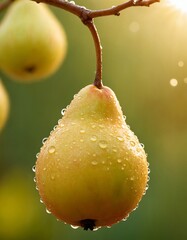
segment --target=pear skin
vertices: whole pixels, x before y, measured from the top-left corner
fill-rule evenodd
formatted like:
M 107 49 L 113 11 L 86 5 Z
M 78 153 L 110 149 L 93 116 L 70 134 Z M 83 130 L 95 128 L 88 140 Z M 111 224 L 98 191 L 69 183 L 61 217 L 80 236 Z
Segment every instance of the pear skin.
M 104 226 L 110 226 L 126 218 L 132 210 L 136 208 L 145 191 L 148 178 L 148 166 L 145 151 L 134 134 L 127 125 L 118 101 L 113 91 L 107 87 L 103 87 L 99 89 L 93 85 L 89 85 L 82 89 L 74 98 L 56 127 L 42 147 L 37 160 L 35 172 L 36 176 L 36 183 L 41 197 L 47 209 L 59 219 L 74 226 L 81 226 L 85 229 L 92 229 Z
M 9 76 L 13 79 L 21 81 L 25 83 L 35 81 L 49 76 L 57 70 L 64 59 L 66 54 L 67 45 L 66 36 L 62 26 L 45 4 L 37 4 L 36 2 L 25 0 L 18 0 L 11 4 L 0 26 L 0 68 Z
M 7 120 L 9 112 L 9 98 L 6 90 L 3 85 L 2 81 L 0 79 L 0 131 L 2 130 Z

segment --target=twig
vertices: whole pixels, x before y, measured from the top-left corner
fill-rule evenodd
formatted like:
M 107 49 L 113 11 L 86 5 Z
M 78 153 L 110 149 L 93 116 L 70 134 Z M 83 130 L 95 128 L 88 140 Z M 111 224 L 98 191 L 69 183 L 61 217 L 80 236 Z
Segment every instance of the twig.
M 1 11 L 8 7 L 14 0 L 6 0 L 1 3 L 0 4 L 0 11 Z
M 93 18 L 106 16 L 113 15 L 119 16 L 121 11 L 130 7 L 143 6 L 148 7 L 152 4 L 157 3 L 155 2 L 160 2 L 160 0 L 135 0 L 130 0 L 130 1 L 123 3 L 117 6 L 114 6 L 111 8 L 100 10 L 94 10 L 90 11 L 89 16 L 89 17 Z
M 82 18 L 82 15 L 87 16 L 87 18 L 94 19 L 92 18 L 107 16 L 112 15 L 116 15 L 118 16 L 122 10 L 123 10 L 130 7 L 143 6 L 148 7 L 153 4 L 161 1 L 159 0 L 130 0 L 126 2 L 116 6 L 112 6 L 111 8 L 106 9 L 94 10 L 88 9 L 82 6 L 75 4 L 75 2 L 74 1 L 62 0 L 31 0 L 38 3 L 42 2 L 45 3 L 61 8 L 81 18 Z

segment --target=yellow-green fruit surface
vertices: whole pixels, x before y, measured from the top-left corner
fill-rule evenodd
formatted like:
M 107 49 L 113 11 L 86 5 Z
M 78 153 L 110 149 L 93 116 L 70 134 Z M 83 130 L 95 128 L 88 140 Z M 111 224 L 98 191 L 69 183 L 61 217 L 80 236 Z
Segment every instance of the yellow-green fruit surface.
M 1 131 L 5 124 L 8 117 L 9 109 L 9 98 L 6 90 L 3 85 L 2 81 L 0 79 L 0 131 Z
M 62 26 L 50 10 L 43 4 L 38 4 L 34 2 L 26 0 L 18 0 L 11 4 L 0 26 L 0 68 L 8 75 L 12 78 L 24 82 L 32 82 L 49 76 L 56 71 L 64 59 L 65 57 L 67 46 L 65 33 Z
M 103 226 L 110 226 L 127 217 L 130 212 L 135 209 L 145 191 L 148 177 L 148 168 L 145 151 L 134 134 L 127 125 L 118 101 L 114 93 L 110 88 L 106 87 L 99 89 L 92 85 L 89 85 L 84 88 L 75 96 L 58 125 L 45 142 L 39 154 L 36 164 L 36 178 L 38 190 L 41 197 L 48 210 L 55 215 L 58 219 L 75 226 L 83 226 L 85 229 Z

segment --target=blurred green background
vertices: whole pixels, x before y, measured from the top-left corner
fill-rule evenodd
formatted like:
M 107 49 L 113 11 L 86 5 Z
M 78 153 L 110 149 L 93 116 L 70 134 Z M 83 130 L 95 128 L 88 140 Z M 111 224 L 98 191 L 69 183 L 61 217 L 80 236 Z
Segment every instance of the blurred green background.
M 36 155 L 40 148 L 42 139 L 47 136 L 61 116 L 61 109 L 67 106 L 78 91 L 83 87 L 93 82 L 95 70 L 95 59 L 94 46 L 89 32 L 83 24 L 74 16 L 62 10 L 50 7 L 62 23 L 67 34 L 68 44 L 68 52 L 65 62 L 55 74 L 49 78 L 40 82 L 24 85 L 11 80 L 0 71 L 0 75 L 9 94 L 11 102 L 11 109 L 8 121 L 0 136 L 0 240 L 28 240 L 32 239 L 61 240 L 83 239 L 98 240 L 124 239 L 129 240 L 157 240 L 176 239 L 183 240 L 187 239 L 187 222 L 186 218 L 187 210 L 187 83 L 187 29 L 187 14 L 168 5 L 166 0 L 162 0 L 160 4 L 153 5 L 149 8 L 137 7 L 128 9 L 122 12 L 120 17 L 111 16 L 95 20 L 101 38 L 103 49 L 103 83 L 114 90 L 127 118 L 127 122 L 139 138 L 140 142 L 144 143 L 151 169 L 149 187 L 137 210 L 131 214 L 127 221 L 114 225 L 111 229 L 104 228 L 94 232 L 73 229 L 69 226 L 59 222 L 53 216 L 46 213 L 45 208 L 40 202 L 38 193 L 35 189 L 34 176 L 31 169 L 35 163 Z M 93 0 L 77 0 L 76 3 L 94 9 L 113 6 L 124 1 L 117 0 L 105 0 L 101 1 Z

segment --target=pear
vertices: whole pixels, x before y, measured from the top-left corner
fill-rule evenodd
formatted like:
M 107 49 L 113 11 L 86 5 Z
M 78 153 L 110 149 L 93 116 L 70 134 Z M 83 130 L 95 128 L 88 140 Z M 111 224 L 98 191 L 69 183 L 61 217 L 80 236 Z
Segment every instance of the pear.
M 0 240 L 18 240 L 29 239 L 31 234 L 33 239 L 37 239 L 41 231 L 39 230 L 46 226 L 43 222 L 43 217 L 39 208 L 38 201 L 37 197 L 33 188 L 31 187 L 32 181 L 28 172 L 20 168 L 16 168 L 15 165 L 13 169 L 7 169 L 1 172 L 0 189 L 0 217 L 1 221 L 0 234 Z M 35 232 L 35 226 L 37 229 Z
M 148 166 L 144 149 L 126 123 L 119 103 L 113 91 L 109 88 L 104 86 L 100 89 L 92 85 L 88 85 L 79 92 L 74 98 L 64 114 L 64 115 L 43 145 L 37 159 L 35 169 L 37 187 L 42 200 L 46 206 L 47 210 L 53 214 L 59 219 L 74 226 L 81 226 L 85 229 L 92 229 L 104 226 L 109 226 L 122 220 L 127 218 L 130 212 L 136 208 L 145 191 L 148 178 Z
M 12 3 L 0 25 L 0 68 L 8 75 L 12 78 L 24 82 L 29 82 L 38 80 L 49 76 L 56 71 L 65 57 L 67 45 L 66 40 L 66 36 L 62 26 L 46 5 L 26 0 L 19 0 Z
M 9 112 L 9 98 L 6 90 L 4 86 L 3 85 L 2 81 L 0 79 L 0 131 L 1 131 L 5 124 L 7 120 Z

